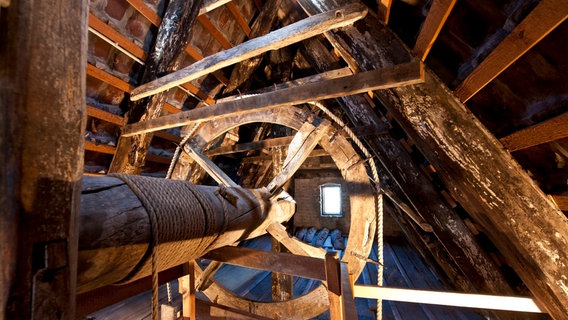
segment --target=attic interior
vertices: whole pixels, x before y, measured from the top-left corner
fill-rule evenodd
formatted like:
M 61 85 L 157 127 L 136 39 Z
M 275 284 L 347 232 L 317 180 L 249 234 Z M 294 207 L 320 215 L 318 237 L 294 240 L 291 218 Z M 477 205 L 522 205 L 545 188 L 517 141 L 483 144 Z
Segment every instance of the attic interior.
M 58 1 L 0 0 L 0 154 L 1 174 L 0 263 L 2 319 L 354 319 L 566 319 L 568 312 L 568 39 L 568 2 L 560 0 L 230 0 L 118 0 Z

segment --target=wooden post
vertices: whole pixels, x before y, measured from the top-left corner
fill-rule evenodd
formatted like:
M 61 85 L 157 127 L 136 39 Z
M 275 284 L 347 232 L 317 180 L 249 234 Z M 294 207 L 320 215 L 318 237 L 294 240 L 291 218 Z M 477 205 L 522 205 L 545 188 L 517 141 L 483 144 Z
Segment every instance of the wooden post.
M 185 272 L 186 270 L 188 274 L 178 279 L 179 285 L 179 293 L 182 294 L 182 314 L 183 320 L 195 320 L 196 318 L 195 283 L 195 262 L 196 261 L 192 260 L 185 264 L 184 265 Z
M 72 319 L 74 315 L 77 248 L 77 217 L 79 210 L 80 183 L 83 169 L 83 136 L 86 116 L 85 103 L 87 24 L 87 2 L 62 1 L 42 2 L 24 0 L 11 2 L 9 7 L 3 8 L 0 20 L 0 145 L 0 205 L 2 212 L 0 219 L 0 319 L 53 319 L 56 315 L 60 319 Z

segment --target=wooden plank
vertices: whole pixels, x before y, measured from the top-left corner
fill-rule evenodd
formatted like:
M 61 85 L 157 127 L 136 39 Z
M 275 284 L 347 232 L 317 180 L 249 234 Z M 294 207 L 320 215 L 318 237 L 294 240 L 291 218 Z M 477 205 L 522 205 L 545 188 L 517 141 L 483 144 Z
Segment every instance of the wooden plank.
M 91 27 L 118 44 L 126 50 L 131 53 L 135 56 L 142 60 L 146 60 L 147 55 L 145 51 L 141 48 L 114 29 L 110 26 L 99 19 L 93 14 L 89 12 L 89 27 Z
M 229 116 L 234 113 L 256 112 L 263 108 L 272 108 L 309 102 L 365 92 L 369 90 L 376 90 L 422 82 L 423 65 L 416 62 L 384 69 L 360 73 L 350 76 L 307 84 L 297 88 L 293 87 L 263 94 L 217 104 L 206 108 L 199 108 L 184 112 L 126 126 L 121 136 L 127 137 L 142 133 L 155 131 Z
M 560 267 L 556 261 L 568 261 L 568 220 L 546 197 L 539 188 L 495 138 L 480 122 L 472 118 L 465 107 L 451 95 L 437 77 L 427 69 L 424 83 L 416 85 L 375 92 L 377 97 L 415 143 L 427 159 L 438 171 L 440 177 L 452 196 L 486 231 L 488 236 L 538 300 L 554 319 L 563 319 L 568 312 L 568 296 L 560 283 L 565 283 L 564 275 L 568 273 L 568 265 Z M 390 64 L 396 64 L 412 58 L 406 47 L 395 35 L 368 16 L 357 28 L 349 27 L 327 33 L 334 45 L 339 46 L 357 62 L 360 69 L 367 70 Z M 314 13 L 328 10 L 345 3 L 340 0 L 329 0 L 324 3 L 309 2 L 318 8 Z M 364 35 L 358 30 L 366 30 Z M 558 255 L 550 256 L 551 251 Z M 534 224 L 536 218 L 540 223 Z
M 103 120 L 107 122 L 116 124 L 120 126 L 124 126 L 124 118 L 120 116 L 110 113 L 94 107 L 88 105 L 86 106 L 87 114 L 87 115 L 95 118 Z
M 201 258 L 218 261 L 233 265 L 261 270 L 274 271 L 306 278 L 318 280 L 326 280 L 325 273 L 324 260 L 320 259 L 303 256 L 299 256 L 286 253 L 280 253 L 251 249 L 243 247 L 224 247 L 210 251 Z
M 147 154 L 146 156 L 146 160 L 151 162 L 169 165 L 171 163 L 172 159 L 173 158 L 168 157 L 160 156 L 152 154 Z
M 550 196 L 559 209 L 564 211 L 568 211 L 568 195 L 550 195 Z
M 83 149 L 86 121 L 85 98 L 86 94 L 85 85 L 87 53 L 87 2 L 38 2 L 29 0 L 9 1 L 9 6 L 0 8 L 0 128 L 0 204 L 2 212 L 0 218 L 0 319 L 46 319 L 74 317 L 77 265 L 79 196 L 83 169 Z
M 282 89 L 293 87 L 298 87 L 305 84 L 311 83 L 338 78 L 350 75 L 354 73 L 347 67 L 339 69 L 332 70 L 303 78 L 297 79 L 292 80 L 287 82 L 277 84 L 262 89 L 246 92 L 245 97 L 250 94 L 260 94 L 268 92 L 276 91 Z M 239 94 L 223 98 L 217 100 L 217 103 L 219 103 L 237 99 L 241 99 L 244 95 Z
M 340 263 L 340 273 L 342 285 L 342 296 L 344 308 L 344 315 L 345 319 L 354 319 L 358 318 L 357 311 L 354 299 L 353 288 L 353 281 L 352 277 L 348 272 L 348 268 L 346 263 Z
M 95 144 L 95 143 L 89 141 L 85 141 L 85 149 L 86 151 L 90 151 L 114 155 L 116 151 L 116 148 L 111 146 L 99 144 Z
M 361 19 L 366 13 L 366 8 L 361 5 L 350 5 L 332 12 L 322 13 L 270 33 L 264 36 L 253 39 L 227 50 L 214 54 L 191 65 L 185 68 L 145 84 L 135 89 L 131 98 L 134 101 L 166 90 L 189 81 L 193 80 L 217 70 L 261 54 L 270 50 L 274 50 L 303 40 L 322 33 L 331 29 L 337 28 L 351 24 L 355 21 Z
M 454 95 L 463 102 L 467 101 L 490 82 L 500 74 L 564 21 L 568 16 L 568 2 L 561 0 L 542 0 L 535 8 L 483 61 L 454 91 Z
M 203 59 L 203 55 L 194 48 L 191 43 L 189 43 L 185 50 L 188 55 L 197 61 Z M 229 81 L 220 71 L 215 71 L 211 73 L 222 83 L 222 84 L 227 85 Z
M 409 289 L 381 287 L 366 285 L 354 285 L 354 291 L 355 297 L 373 299 L 379 298 L 386 300 L 441 305 L 484 309 L 539 313 L 545 312 L 540 309 L 532 298 L 475 294 L 467 293 L 447 292 L 424 290 Z
M 306 122 L 294 136 L 289 146 L 286 158 L 283 164 L 282 171 L 267 185 L 267 189 L 272 193 L 274 193 L 284 185 L 292 177 L 326 133 L 332 125 L 327 119 L 316 118 L 313 122 Z
M 290 236 L 286 231 L 286 229 L 283 225 L 274 223 L 270 225 L 266 230 L 276 239 L 286 247 L 291 252 L 296 255 L 308 256 L 321 259 L 325 258 L 326 251 L 321 248 L 314 247 L 300 241 L 294 237 Z
M 224 35 L 224 34 L 217 29 L 217 28 L 206 15 L 200 15 L 198 18 L 199 23 L 218 41 L 225 50 L 231 49 L 233 46 L 229 41 Z
M 457 2 L 457 0 L 434 0 L 424 23 L 417 38 L 413 51 L 422 61 L 425 61 L 427 56 L 430 51 L 440 32 L 453 8 Z
M 500 139 L 501 142 L 505 148 L 512 152 L 528 148 L 534 146 L 561 139 L 568 137 L 568 112 L 535 125 L 513 133 Z
M 290 275 L 285 274 L 276 272 L 271 272 L 271 293 L 272 301 L 285 301 L 289 300 L 293 298 L 293 288 L 294 284 L 293 277 Z M 271 237 L 272 251 L 275 252 L 288 252 L 286 248 L 277 240 Z
M 164 103 L 163 109 L 167 111 L 168 113 L 173 114 L 179 113 L 183 111 L 182 110 L 166 102 L 167 103 Z
M 190 146 L 186 144 L 184 147 L 184 149 L 194 161 L 196 161 L 216 182 L 226 187 L 233 187 L 238 188 L 239 186 L 226 174 L 216 165 L 208 158 Z
M 87 64 L 87 75 L 95 78 L 104 82 L 121 90 L 125 92 L 130 92 L 133 88 L 131 85 L 124 81 L 90 64 Z
M 380 0 L 379 3 L 378 13 L 380 21 L 387 25 L 389 21 L 391 8 L 392 4 L 392 0 Z
M 145 4 L 143 0 L 127 0 L 128 3 L 147 19 L 155 26 L 159 26 L 161 23 L 161 19 L 154 10 L 149 7 L 149 6 Z
M 325 270 L 328 294 L 328 296 L 330 307 L 329 306 L 330 318 L 332 320 L 342 320 L 346 319 L 344 311 L 344 303 L 342 295 L 342 287 L 340 269 L 340 264 L 338 259 L 337 261 L 337 252 L 328 252 L 325 256 Z
M 196 300 L 195 293 L 196 289 L 195 282 L 195 260 L 190 261 L 184 265 L 184 271 L 188 270 L 187 271 L 187 275 L 179 278 L 178 280 L 179 284 L 179 293 L 182 294 L 182 316 L 183 320 L 192 320 L 196 319 Z
M 190 83 L 185 83 L 181 85 L 181 86 L 196 96 L 203 100 L 206 104 L 210 105 L 215 103 L 215 101 L 213 97 L 211 97 L 192 84 Z
M 214 156 L 219 155 L 236 153 L 256 150 L 260 150 L 268 148 L 283 146 L 289 145 L 293 138 L 293 135 L 288 137 L 282 137 L 262 140 L 239 144 L 220 147 L 206 151 L 204 154 L 208 156 Z
M 226 5 L 229 10 L 243 31 L 246 35 L 248 37 L 251 31 L 247 21 L 239 10 L 233 2 L 230 2 Z

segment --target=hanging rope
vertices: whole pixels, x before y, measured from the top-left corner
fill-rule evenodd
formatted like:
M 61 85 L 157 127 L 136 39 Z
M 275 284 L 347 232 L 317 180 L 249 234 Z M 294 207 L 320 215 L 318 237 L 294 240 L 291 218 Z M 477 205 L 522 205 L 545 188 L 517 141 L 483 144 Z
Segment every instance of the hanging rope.
M 384 229 L 383 220 L 383 193 L 380 187 L 380 180 L 378 174 L 377 167 L 374 158 L 362 142 L 348 126 L 338 117 L 334 114 L 320 102 L 309 102 L 320 109 L 340 127 L 341 127 L 357 146 L 368 160 L 371 172 L 372 178 L 377 194 L 375 199 L 376 203 L 376 216 L 377 232 L 376 230 L 377 242 L 378 270 L 377 281 L 378 287 L 383 285 L 384 262 L 383 247 L 383 227 Z M 382 320 L 382 300 L 377 299 L 377 312 L 376 316 L 377 320 Z
M 125 279 L 119 281 L 122 283 L 151 274 L 152 278 L 152 316 L 153 320 L 158 320 L 158 271 L 165 269 L 173 264 L 181 264 L 191 257 L 203 255 L 211 245 L 224 230 L 226 223 L 226 215 L 217 215 L 212 204 L 205 194 L 196 186 L 183 181 L 175 180 L 165 180 L 148 177 L 117 174 L 113 174 L 111 175 L 124 181 L 137 196 L 148 213 L 150 223 L 152 240 L 147 252 L 138 264 Z

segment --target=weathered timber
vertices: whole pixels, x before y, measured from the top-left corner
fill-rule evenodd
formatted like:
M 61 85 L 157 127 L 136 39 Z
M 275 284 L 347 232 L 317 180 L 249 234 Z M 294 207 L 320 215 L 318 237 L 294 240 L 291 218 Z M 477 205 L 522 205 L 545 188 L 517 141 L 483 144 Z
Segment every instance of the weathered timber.
M 538 124 L 513 133 L 500 139 L 501 142 L 505 148 L 512 152 L 528 148 L 534 146 L 568 137 L 568 112 Z
M 206 30 L 217 40 L 225 50 L 231 49 L 233 46 L 230 42 L 221 31 L 218 30 L 218 29 L 212 22 L 207 15 L 200 15 L 197 19 L 199 22 L 204 28 Z
M 456 89 L 454 93 L 457 98 L 463 102 L 468 100 L 528 51 L 547 35 L 568 18 L 568 2 L 561 0 L 545 0 L 540 2 L 537 6 L 483 61 Z
M 410 136 L 426 157 L 434 166 L 453 197 L 484 227 L 489 237 L 549 314 L 556 319 L 563 319 L 568 312 L 568 295 L 565 276 L 568 272 L 568 264 L 562 265 L 557 261 L 568 261 L 568 219 L 558 210 L 503 148 L 499 142 L 445 87 L 428 69 L 425 83 L 417 85 L 375 92 L 378 98 Z M 391 31 L 376 23 L 370 15 L 359 25 L 328 33 L 333 45 L 340 47 L 358 62 L 358 67 L 365 70 L 401 63 L 413 59 L 406 48 Z M 340 6 L 342 1 L 328 1 L 325 5 L 313 3 L 314 7 L 307 9 L 314 13 L 329 10 Z M 365 30 L 365 36 L 358 30 Z
M 122 136 L 127 137 L 143 133 L 156 131 L 169 128 L 231 116 L 235 113 L 255 113 L 261 109 L 292 105 L 364 92 L 375 89 L 375 90 L 411 84 L 421 82 L 423 65 L 419 63 L 408 63 L 389 68 L 361 73 L 350 76 L 306 84 L 299 87 L 291 87 L 284 89 L 216 104 L 206 108 L 199 108 L 180 113 L 129 125 L 124 128 Z
M 414 54 L 419 57 L 423 61 L 425 61 L 427 56 L 431 49 L 454 6 L 457 2 L 457 0 L 434 0 L 431 6 L 429 12 L 417 38 L 416 42 L 413 49 Z
M 222 6 L 230 2 L 232 0 L 204 0 L 202 5 L 199 11 L 199 15 L 202 15 L 213 10 Z
M 323 249 L 310 246 L 291 236 L 286 232 L 286 228 L 280 224 L 272 224 L 267 228 L 267 232 L 269 233 L 282 244 L 291 252 L 294 254 L 320 258 L 323 259 L 325 256 L 326 251 Z
M 273 271 L 271 274 L 271 285 L 272 301 L 284 301 L 289 300 L 293 298 L 293 289 L 294 285 L 293 276 L 288 274 Z M 283 253 L 289 253 L 285 246 L 283 246 L 276 238 L 271 238 L 272 248 L 272 252 Z
M 404 203 L 399 199 L 409 199 L 410 204 L 415 211 L 419 213 L 420 217 L 415 217 L 415 221 L 425 221 L 444 245 L 446 250 L 480 292 L 498 294 L 509 294 L 513 292 L 490 258 L 479 245 L 473 235 L 467 228 L 457 213 L 450 208 L 439 195 L 431 182 L 413 161 L 410 155 L 397 139 L 388 134 L 364 137 L 381 163 L 383 170 L 379 170 L 382 188 L 388 190 L 386 195 L 395 198 L 405 208 Z M 380 125 L 382 121 L 378 117 L 366 99 L 359 94 L 347 97 L 342 97 L 336 100 L 355 125 Z M 333 56 L 326 51 L 322 50 L 323 44 L 314 38 L 304 42 L 306 49 L 304 53 L 314 66 L 323 70 L 336 67 Z
M 1 8 L 0 33 L 0 202 L 2 212 L 0 218 L 0 319 L 55 319 L 73 319 L 75 311 L 75 300 L 78 202 L 83 168 L 83 150 L 86 114 L 85 88 L 87 51 L 87 2 L 40 2 L 23 0 L 10 2 L 10 6 Z
M 317 117 L 314 123 L 306 122 L 298 131 L 292 140 L 289 146 L 287 155 L 284 161 L 281 172 L 268 184 L 267 189 L 272 193 L 283 186 L 292 177 L 319 142 L 327 132 L 332 124 L 328 121 Z
M 144 60 L 148 57 L 144 50 L 107 24 L 99 19 L 93 14 L 89 12 L 88 24 L 89 26 L 102 34 L 114 42 L 118 44 L 130 53 L 140 59 Z
M 112 177 L 84 177 L 83 194 L 81 201 L 78 284 L 77 292 L 84 292 L 103 286 L 127 280 L 131 281 L 147 275 L 142 272 L 133 274 L 134 270 L 147 257 L 151 231 L 150 219 L 146 209 L 131 188 L 119 179 Z M 221 224 L 208 224 L 207 236 L 203 237 L 201 249 L 206 242 L 206 251 L 232 244 L 238 241 L 265 233 L 266 225 L 287 220 L 293 212 L 285 200 L 279 198 L 278 203 L 270 203 L 267 192 L 235 188 L 226 188 L 222 190 L 216 187 L 196 186 L 212 204 L 212 208 Z M 161 271 L 183 263 L 204 253 L 195 249 L 194 257 L 179 255 L 165 259 L 163 254 L 159 265 Z M 158 188 L 169 183 L 190 183 L 178 181 L 155 179 Z M 162 201 L 160 205 L 168 205 L 175 209 L 177 204 L 173 201 L 167 203 Z M 172 243 L 197 240 L 172 238 Z M 189 220 L 200 212 L 185 212 Z
M 110 113 L 94 107 L 87 105 L 87 107 L 86 105 L 87 115 L 92 117 L 106 121 L 120 126 L 124 125 L 124 118 L 120 116 Z
M 371 248 L 372 235 L 375 231 L 374 214 L 375 210 L 372 192 L 366 170 L 358 155 L 348 141 L 341 135 L 336 134 L 335 129 L 330 132 L 320 141 L 320 145 L 330 154 L 342 174 L 347 181 L 347 187 L 350 193 L 358 196 L 350 198 L 350 209 L 361 214 L 351 216 L 351 226 L 348 245 L 343 260 L 348 262 L 349 272 L 356 277 L 361 273 L 366 261 L 358 258 L 360 256 L 367 256 Z M 271 318 L 310 318 L 318 315 L 328 309 L 327 290 L 322 285 L 306 295 L 287 301 L 274 302 L 269 304 L 254 302 L 235 296 L 214 282 L 204 293 L 212 300 L 221 304 L 244 310 L 254 310 L 254 313 Z M 203 124 L 190 143 L 197 148 L 202 148 L 225 132 L 237 126 L 255 122 L 265 122 L 283 125 L 297 130 L 313 116 L 309 112 L 293 107 L 264 110 L 260 112 L 235 114 L 231 117 L 212 121 Z M 196 267 L 196 271 L 199 275 L 202 271 Z
M 198 10 L 201 6 L 201 0 L 184 1 L 180 0 L 173 0 L 168 3 L 165 15 L 159 28 L 155 43 L 145 63 L 145 68 L 141 82 L 145 83 L 154 79 L 166 72 L 170 72 L 179 68 L 175 61 L 184 51 L 189 42 L 189 35 L 196 18 Z M 117 146 L 117 151 L 109 168 L 109 172 L 135 174 L 140 174 L 146 155 L 152 139 L 151 133 L 132 137 L 120 136 Z M 142 120 L 154 119 L 160 116 L 166 99 L 165 92 L 150 98 L 130 103 L 126 118 L 127 123 L 135 123 Z
M 251 30 L 246 19 L 234 3 L 230 2 L 228 2 L 226 7 L 231 13 L 247 37 L 250 35 Z
M 188 145 L 184 145 L 184 149 L 189 155 L 195 161 L 218 183 L 226 187 L 239 187 L 236 183 L 216 165 L 208 158 L 204 155 L 199 152 Z
M 212 72 L 271 50 L 278 49 L 314 36 L 332 29 L 349 25 L 365 16 L 366 8 L 361 5 L 349 5 L 332 12 L 328 12 L 308 18 L 260 37 L 250 40 L 232 48 L 209 56 L 187 67 L 140 86 L 132 91 L 131 101 L 135 101 L 169 89 L 208 74 Z

